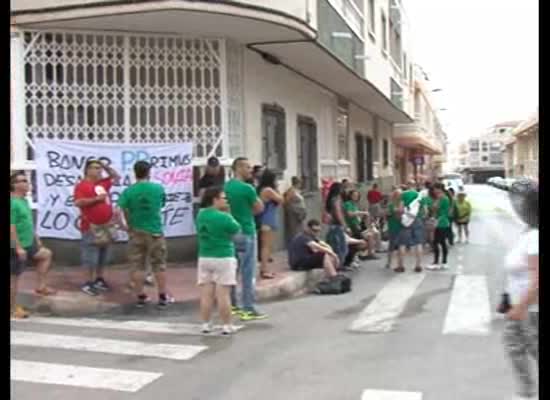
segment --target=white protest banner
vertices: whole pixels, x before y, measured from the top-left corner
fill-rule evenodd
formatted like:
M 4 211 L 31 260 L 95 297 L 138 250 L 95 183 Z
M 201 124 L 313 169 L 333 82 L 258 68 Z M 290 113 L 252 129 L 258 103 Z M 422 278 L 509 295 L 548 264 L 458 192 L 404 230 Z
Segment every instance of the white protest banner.
M 82 177 L 85 163 L 89 159 L 98 159 L 106 163 L 118 172 L 121 177 L 120 182 L 112 187 L 110 195 L 111 201 L 115 206 L 122 191 L 134 182 L 133 165 L 140 160 L 146 160 L 152 164 L 151 181 L 159 183 L 166 189 L 166 207 L 162 210 L 165 236 L 172 237 L 194 235 L 193 206 L 192 201 L 193 190 L 192 143 L 162 144 L 135 144 L 80 142 L 37 139 L 35 143 L 36 152 L 38 205 L 37 230 L 40 237 L 67 239 L 80 239 L 81 235 L 79 230 L 80 212 L 74 204 L 73 194 L 75 186 Z M 127 235 L 121 234 L 120 239 L 125 240 Z

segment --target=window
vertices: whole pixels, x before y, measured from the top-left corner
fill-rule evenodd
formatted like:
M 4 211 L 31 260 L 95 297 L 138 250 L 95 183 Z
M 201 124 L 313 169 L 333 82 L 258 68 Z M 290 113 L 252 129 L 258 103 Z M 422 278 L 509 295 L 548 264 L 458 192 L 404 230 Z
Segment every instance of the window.
M 503 153 L 493 153 L 489 155 L 489 160 L 490 164 L 494 165 L 498 165 L 503 164 L 504 160 L 504 156 Z
M 364 136 L 359 133 L 355 134 L 356 146 L 356 159 L 357 179 L 359 183 L 363 183 L 367 181 L 371 181 L 374 179 L 373 172 L 373 142 L 371 138 Z
M 499 151 L 501 148 L 501 142 L 495 141 L 496 142 L 491 142 L 490 149 L 494 151 Z
M 391 19 L 389 24 L 390 46 L 390 51 L 393 61 L 397 64 L 399 68 L 402 68 L 402 60 L 403 62 L 402 51 L 401 30 L 398 24 L 394 23 Z
M 349 107 L 348 103 L 344 100 L 340 99 L 338 102 L 338 115 L 337 119 L 338 137 L 338 158 L 341 160 L 349 160 Z
M 226 87 L 222 76 L 227 61 L 224 41 L 207 39 L 188 39 L 177 36 L 149 36 L 138 34 L 72 32 L 25 32 L 23 37 L 26 45 L 24 64 L 26 125 L 25 131 L 31 143 L 36 138 L 50 138 L 58 140 L 81 140 L 124 143 L 174 143 L 192 140 L 194 157 L 205 158 L 214 150 L 215 156 L 222 157 L 222 133 L 231 127 L 223 125 L 223 99 L 226 94 Z M 29 161 L 35 158 L 30 145 L 27 154 Z
M 298 174 L 301 178 L 304 191 L 309 192 L 317 190 L 319 185 L 318 162 L 317 128 L 314 120 L 307 117 L 298 117 Z
M 382 45 L 382 49 L 387 52 L 388 48 L 387 33 L 387 20 L 386 16 L 383 11 L 381 14 L 381 31 Z
M 482 150 L 483 152 L 487 152 L 488 150 L 488 146 L 487 142 L 482 142 Z
M 405 80 L 408 79 L 408 70 L 407 61 L 407 57 L 406 53 L 403 53 L 403 68 L 404 78 Z
M 262 105 L 262 120 L 263 158 L 263 162 L 266 167 L 275 171 L 280 174 L 286 169 L 286 119 L 284 109 L 276 105 Z
M 482 162 L 487 162 L 488 160 L 488 156 L 482 156 Z
M 470 140 L 469 143 L 469 147 L 471 152 L 479 152 L 480 148 L 480 145 L 478 140 Z
M 369 0 L 369 24 L 368 28 L 370 33 L 375 34 L 376 30 L 375 23 L 375 17 L 376 19 L 375 12 L 375 0 Z
M 389 141 L 386 139 L 384 139 L 383 142 L 383 165 L 384 167 L 388 167 L 389 165 Z
M 507 131 L 506 128 L 500 128 L 498 132 L 501 134 L 507 133 L 505 132 Z

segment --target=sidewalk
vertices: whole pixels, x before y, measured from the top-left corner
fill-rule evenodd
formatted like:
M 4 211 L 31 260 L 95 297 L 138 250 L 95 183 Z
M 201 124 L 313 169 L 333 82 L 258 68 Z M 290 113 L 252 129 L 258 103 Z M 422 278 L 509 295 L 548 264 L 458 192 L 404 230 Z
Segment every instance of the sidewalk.
M 105 312 L 125 305 L 134 304 L 135 298 L 128 287 L 129 277 L 129 270 L 128 265 L 113 265 L 106 270 L 106 279 L 113 290 L 95 297 L 90 296 L 80 292 L 80 287 L 86 275 L 86 271 L 80 267 L 70 267 L 54 266 L 49 275 L 48 280 L 50 286 L 58 290 L 57 295 L 48 297 L 35 296 L 36 273 L 29 269 L 21 277 L 18 298 L 19 303 L 34 312 L 61 315 L 85 315 Z M 276 273 L 276 278 L 268 280 L 257 280 L 256 295 L 258 301 L 264 301 L 288 298 L 306 293 L 314 287 L 323 277 L 323 270 L 318 270 L 307 272 L 300 272 L 290 271 L 288 267 L 286 252 L 280 252 L 273 255 L 274 262 L 270 264 L 271 270 Z M 194 262 L 178 264 L 168 264 L 167 277 L 169 293 L 176 299 L 176 303 L 198 302 L 199 296 L 199 289 L 196 284 L 196 268 Z M 156 300 L 157 293 L 155 287 L 145 286 L 146 293 Z

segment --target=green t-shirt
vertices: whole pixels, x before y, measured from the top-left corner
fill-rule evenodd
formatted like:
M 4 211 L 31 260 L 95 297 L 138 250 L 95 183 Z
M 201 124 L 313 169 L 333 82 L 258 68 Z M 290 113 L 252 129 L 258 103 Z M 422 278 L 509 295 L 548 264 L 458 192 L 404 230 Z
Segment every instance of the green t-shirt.
M 402 227 L 401 221 L 400 220 L 395 209 L 395 205 L 391 202 L 388 206 L 388 231 L 393 234 L 395 234 L 399 233 Z
M 228 213 L 220 211 L 211 207 L 202 209 L 199 211 L 196 222 L 199 252 L 199 257 L 218 258 L 224 258 L 235 257 L 235 247 L 231 237 L 240 231 L 240 226 L 236 220 Z
M 11 225 L 15 225 L 19 243 L 24 249 L 32 246 L 34 239 L 34 226 L 31 208 L 26 198 L 11 196 L 10 203 L 10 221 Z
M 232 215 L 241 226 L 243 234 L 250 236 L 254 235 L 256 231 L 253 210 L 254 205 L 259 199 L 253 186 L 249 184 L 236 179 L 232 179 L 224 185 L 224 191 L 229 203 Z
M 359 211 L 359 209 L 356 203 L 352 201 L 346 201 L 343 205 L 345 213 L 345 221 L 347 226 L 351 228 L 352 226 L 357 227 L 360 225 L 361 221 L 360 217 L 357 216 L 351 217 L 347 215 L 347 212 L 355 212 Z
M 427 212 L 429 216 L 429 213 L 431 206 L 432 208 L 433 202 L 430 196 L 425 196 L 427 197 L 422 197 L 420 201 L 420 207 L 418 215 L 420 218 L 424 218 L 426 216 L 426 212 Z
M 129 215 L 129 226 L 134 230 L 141 231 L 155 235 L 163 235 L 163 226 L 162 222 L 161 211 L 165 204 L 166 198 L 163 186 L 157 183 L 141 181 L 134 184 L 123 191 L 118 201 L 119 208 L 127 211 Z
M 437 228 L 448 228 L 450 225 L 449 215 L 450 205 L 450 201 L 446 195 L 439 199 L 439 203 L 437 211 Z
M 471 214 L 471 204 L 466 200 L 462 201 L 464 202 L 456 201 L 455 206 L 457 210 L 457 222 L 462 223 L 468 222 L 470 218 Z

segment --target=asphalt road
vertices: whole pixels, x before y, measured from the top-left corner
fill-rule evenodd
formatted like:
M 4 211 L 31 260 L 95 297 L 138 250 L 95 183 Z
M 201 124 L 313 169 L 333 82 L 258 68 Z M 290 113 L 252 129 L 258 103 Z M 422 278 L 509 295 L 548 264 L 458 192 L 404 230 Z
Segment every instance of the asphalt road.
M 189 400 L 356 400 L 486 400 L 511 398 L 514 391 L 512 374 L 503 350 L 501 337 L 503 321 L 494 312 L 503 284 L 502 261 L 510 242 L 514 241 L 522 228 L 514 217 L 505 192 L 486 186 L 468 186 L 467 190 L 474 207 L 470 244 L 457 244 L 450 250 L 449 271 L 427 272 L 421 276 L 412 272 L 412 259 L 408 260 L 409 271 L 399 276 L 383 267 L 384 261 L 367 262 L 354 277 L 352 293 L 338 296 L 308 296 L 291 300 L 260 305 L 271 316 L 269 320 L 248 323 L 233 337 L 195 335 L 197 321 L 197 309 L 176 309 L 164 314 L 152 311 L 105 315 L 89 320 L 61 320 L 49 319 L 12 323 L 12 394 L 16 400 L 74 400 L 174 399 Z M 144 324 L 127 327 L 129 320 L 145 320 Z M 425 255 L 425 266 L 431 262 L 431 255 Z

